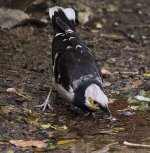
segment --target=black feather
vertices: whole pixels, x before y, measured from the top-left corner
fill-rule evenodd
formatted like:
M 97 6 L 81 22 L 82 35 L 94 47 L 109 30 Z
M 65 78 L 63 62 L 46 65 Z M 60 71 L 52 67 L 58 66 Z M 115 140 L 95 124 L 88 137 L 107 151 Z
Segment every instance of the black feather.
M 91 75 L 93 79 L 99 78 L 100 81 L 101 79 L 100 72 L 95 61 L 95 59 L 94 55 L 89 49 L 85 43 L 79 38 L 75 31 L 75 27 L 73 22 L 68 19 L 65 14 L 61 9 L 57 9 L 59 10 L 53 14 L 55 15 L 52 17 L 52 21 L 55 33 L 56 34 L 62 32 L 60 33 L 63 33 L 58 36 L 54 37 L 52 47 L 52 56 L 53 66 L 55 62 L 55 70 L 54 70 L 56 74 L 55 77 L 56 81 L 58 79 L 58 75 L 62 78 L 56 83 L 60 83 L 68 92 L 71 85 L 72 89 L 73 87 L 73 82 L 77 80 L 81 77 L 87 75 Z M 55 57 L 58 53 L 60 54 L 61 52 L 61 56 L 59 56 L 59 60 L 57 59 L 56 61 Z M 78 45 L 82 47 L 77 47 Z M 67 47 L 70 46 L 68 50 Z M 70 38 L 73 37 L 73 39 Z
M 99 86 L 102 91 L 103 89 L 101 83 L 96 80 L 92 79 L 91 80 L 83 81 L 75 91 L 74 104 L 76 106 L 80 108 L 84 109 L 88 111 L 93 111 L 91 110 L 87 107 L 86 107 L 84 103 L 85 103 L 85 98 L 84 94 L 85 96 L 85 91 L 87 87 L 94 83 L 95 84 Z

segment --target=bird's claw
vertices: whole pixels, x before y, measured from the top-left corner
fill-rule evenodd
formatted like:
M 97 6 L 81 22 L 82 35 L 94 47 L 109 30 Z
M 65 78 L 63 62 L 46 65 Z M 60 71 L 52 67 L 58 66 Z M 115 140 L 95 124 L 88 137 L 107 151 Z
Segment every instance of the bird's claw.
M 48 106 L 48 109 L 53 110 L 52 106 L 48 103 L 50 102 L 45 101 L 43 104 L 35 106 L 37 108 L 41 108 L 43 112 L 44 110 L 45 112 L 45 110 Z
M 34 106 L 37 108 L 41 108 L 44 112 L 47 107 L 51 110 L 53 110 L 52 106 L 48 103 L 50 103 L 50 97 L 52 90 L 52 86 L 47 97 L 44 103 L 40 105 Z
M 89 112 L 87 113 L 83 116 L 86 116 L 84 117 L 92 115 L 93 119 L 94 118 L 95 120 L 96 116 L 94 112 L 90 113 L 92 112 Z

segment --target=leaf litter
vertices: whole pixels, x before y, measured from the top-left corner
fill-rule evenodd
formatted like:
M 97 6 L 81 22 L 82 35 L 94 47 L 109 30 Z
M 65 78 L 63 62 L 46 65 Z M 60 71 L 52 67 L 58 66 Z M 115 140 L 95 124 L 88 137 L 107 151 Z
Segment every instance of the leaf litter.
M 46 110 L 46 114 L 38 110 L 34 110 L 34 106 L 44 99 L 46 92 L 45 90 L 41 92 L 39 88 L 39 84 L 45 84 L 49 87 L 51 75 L 47 68 L 47 64 L 49 60 L 50 53 L 46 54 L 52 37 L 52 30 L 50 25 L 44 28 L 36 27 L 29 23 L 24 26 L 14 28 L 7 31 L 3 29 L 0 31 L 1 37 L 0 41 L 3 52 L 1 58 L 1 70 L 6 69 L 1 75 L 5 81 L 0 82 L 3 91 L 10 86 L 19 87 L 16 91 L 11 91 L 15 96 L 3 92 L 0 100 L 2 99 L 2 113 L 0 117 L 2 120 L 0 135 L 4 136 L 7 132 L 9 137 L 6 142 L 10 140 L 20 140 L 27 141 L 26 138 L 45 142 L 47 146 L 43 151 L 56 149 L 55 152 L 59 151 L 64 152 L 69 152 L 71 147 L 79 153 L 85 152 L 88 147 L 89 152 L 103 150 L 103 146 L 106 146 L 103 151 L 112 150 L 106 145 L 112 143 L 109 141 L 119 142 L 120 150 L 133 152 L 132 148 L 126 149 L 121 142 L 128 138 L 134 142 L 144 137 L 149 137 L 149 132 L 144 129 L 149 126 L 149 111 L 140 111 L 141 104 L 147 105 L 149 102 L 137 100 L 134 96 L 150 97 L 139 93 L 140 89 L 148 90 L 149 78 L 147 49 L 148 50 L 149 45 L 148 36 L 149 32 L 145 23 L 135 23 L 139 19 L 134 12 L 137 8 L 139 4 L 137 4 L 133 1 L 130 3 L 119 1 L 113 4 L 97 1 L 89 1 L 90 5 L 85 1 L 83 9 L 80 3 L 74 8 L 79 12 L 86 13 L 89 8 L 90 15 L 86 17 L 86 22 L 79 23 L 77 30 L 85 41 L 91 41 L 89 48 L 90 47 L 96 53 L 96 57 L 98 57 L 98 64 L 106 69 L 108 71 L 101 71 L 104 77 L 104 81 L 108 81 L 105 87 L 105 91 L 111 101 L 115 101 L 115 103 L 110 103 L 109 106 L 117 120 L 113 124 L 111 128 L 107 126 L 109 122 L 102 118 L 105 115 L 100 112 L 96 113 L 98 120 L 88 117 L 83 117 L 82 111 L 75 110 L 70 110 L 70 106 L 64 107 L 65 102 L 57 96 L 56 100 L 55 111 L 53 112 Z M 16 95 L 25 99 L 30 95 L 34 100 L 28 99 L 28 104 L 23 106 L 19 103 L 16 104 Z M 30 8 L 27 12 L 31 11 L 30 15 L 37 16 L 46 19 L 49 15 L 42 13 L 38 10 L 38 13 L 34 11 Z M 69 140 L 85 140 L 84 145 L 80 148 L 78 146 L 79 142 L 71 143 L 66 143 Z M 37 66 L 43 64 L 43 72 L 37 71 L 33 71 L 32 67 L 39 67 Z M 11 65 L 14 65 L 20 77 L 14 75 L 10 69 L 15 68 Z M 35 150 L 39 151 L 40 149 L 31 146 L 26 148 L 31 152 L 34 152 Z M 1 145 L 0 150 L 4 148 L 8 150 L 8 146 L 4 141 L 0 141 L 5 143 Z M 138 41 L 141 43 L 136 44 L 137 36 L 145 37 Z M 143 25 L 141 31 L 133 26 Z M 124 116 L 117 110 L 121 110 L 121 112 L 128 107 L 128 110 L 124 111 Z M 23 87 L 23 91 L 19 90 L 21 94 L 17 95 L 18 89 Z M 63 144 L 58 146 L 57 142 L 65 143 Z M 140 22 L 142 21 L 143 13 L 140 17 Z M 10 104 L 10 108 L 3 106 Z M 143 3 L 139 6 L 144 9 Z M 116 153 L 118 148 L 113 147 Z M 144 64 L 145 69 L 140 70 Z M 11 104 L 16 108 L 11 108 Z M 23 107 L 28 107 L 26 111 Z M 92 5 L 98 3 L 101 5 Z M 9 76 L 10 80 L 5 77 Z M 23 130 L 25 134 L 21 134 Z M 16 147 L 16 148 L 19 153 L 18 147 Z M 67 129 L 63 128 L 65 125 Z M 84 150 L 77 150 L 82 148 Z M 130 24 L 133 20 L 134 23 Z
M 42 141 L 38 140 L 31 140 L 27 141 L 23 140 L 10 140 L 10 143 L 16 145 L 14 146 L 23 147 L 33 147 L 42 148 L 46 148 L 47 146 L 47 144 Z

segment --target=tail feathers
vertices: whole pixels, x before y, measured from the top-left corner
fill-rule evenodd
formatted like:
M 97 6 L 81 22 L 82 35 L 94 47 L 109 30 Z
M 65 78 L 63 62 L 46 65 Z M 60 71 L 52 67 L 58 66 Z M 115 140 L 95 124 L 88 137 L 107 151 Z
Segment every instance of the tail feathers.
M 68 19 L 74 21 L 75 23 L 75 13 L 73 9 L 71 8 L 67 8 L 63 10 L 65 11 L 64 12 Z
M 52 19 L 52 25 L 53 23 L 54 30 L 56 33 L 61 31 L 62 30 L 64 29 L 60 29 L 60 28 L 57 24 L 57 22 L 56 22 L 58 18 L 64 22 L 64 25 L 65 23 L 67 27 L 68 26 L 71 30 L 75 30 L 75 24 L 74 26 L 75 18 L 75 13 L 73 9 L 71 8 L 64 8 L 56 6 L 49 9 L 49 14 L 51 21 Z
M 58 10 L 62 10 L 65 14 L 67 18 L 71 21 L 71 20 L 75 21 L 75 13 L 73 9 L 71 8 L 66 8 L 66 9 L 61 7 L 55 6 L 49 9 L 49 15 L 51 20 L 54 15 L 54 13 L 60 11 Z
M 58 25 L 65 33 L 69 30 L 71 30 L 72 31 L 69 26 L 67 26 L 58 16 L 56 19 L 57 26 Z

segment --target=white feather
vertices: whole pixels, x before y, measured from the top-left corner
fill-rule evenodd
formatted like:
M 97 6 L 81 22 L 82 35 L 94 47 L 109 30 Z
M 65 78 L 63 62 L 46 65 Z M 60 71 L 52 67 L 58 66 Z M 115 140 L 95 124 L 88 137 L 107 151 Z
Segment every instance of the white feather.
M 75 22 L 75 13 L 73 9 L 72 8 L 68 8 L 64 9 L 64 8 L 57 6 L 53 6 L 55 7 L 49 8 L 49 15 L 51 20 L 53 18 L 51 17 L 55 14 L 54 13 L 58 11 L 58 9 L 60 9 L 65 13 L 66 17 L 70 20 L 74 20 Z
M 55 7 L 49 8 L 49 15 L 51 20 L 53 18 L 51 17 L 55 14 L 54 13 L 58 11 L 58 8 L 61 8 L 57 6 L 53 6 Z
M 73 80 L 73 86 L 75 90 L 82 82 L 87 81 L 93 79 L 94 76 L 90 74 L 88 75 L 82 76 L 78 79 L 77 80 Z M 96 77 L 98 78 L 94 78 L 102 84 L 102 81 L 100 77 Z
M 75 21 L 75 13 L 73 9 L 71 8 L 67 8 L 63 10 L 63 11 L 69 20 L 71 20 Z
M 74 99 L 74 94 L 73 90 L 71 86 L 70 87 L 69 91 L 65 90 L 65 88 L 63 88 L 63 86 L 53 81 L 53 85 L 54 87 L 63 98 L 69 100 L 71 103 Z
M 107 97 L 103 92 L 98 85 L 94 84 L 91 84 L 85 91 L 85 97 L 87 98 L 86 102 L 88 106 L 89 105 L 90 107 L 90 102 L 89 104 L 88 98 L 91 98 L 102 106 L 104 107 L 108 106 L 108 98 Z

